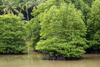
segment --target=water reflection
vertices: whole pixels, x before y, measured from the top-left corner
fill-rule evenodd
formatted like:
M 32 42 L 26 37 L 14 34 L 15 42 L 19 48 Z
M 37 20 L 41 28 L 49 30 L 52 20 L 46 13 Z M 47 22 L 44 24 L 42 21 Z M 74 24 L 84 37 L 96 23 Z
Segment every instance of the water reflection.
M 87 54 L 83 55 L 84 57 L 84 59 L 82 60 L 66 61 L 54 60 L 42 60 L 42 57 L 43 55 L 37 52 L 33 52 L 31 48 L 29 51 L 29 56 L 28 54 L 24 55 L 0 55 L 0 67 L 99 67 L 100 65 L 100 54 Z
M 42 54 L 35 52 L 31 51 L 29 54 L 29 58 L 28 60 L 28 55 L 0 55 L 0 67 L 99 67 L 100 65 L 100 55 L 98 54 L 87 54 L 83 55 L 84 57 L 84 59 L 82 60 L 66 61 L 62 61 L 58 60 L 59 61 L 55 60 L 43 60 L 41 59 L 42 55 Z

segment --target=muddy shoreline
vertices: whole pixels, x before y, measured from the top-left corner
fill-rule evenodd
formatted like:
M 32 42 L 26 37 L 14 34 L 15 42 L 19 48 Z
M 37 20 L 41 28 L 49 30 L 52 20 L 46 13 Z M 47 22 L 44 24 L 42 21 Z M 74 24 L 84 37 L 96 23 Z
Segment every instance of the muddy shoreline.
M 42 60 L 80 60 L 84 58 L 82 57 L 77 58 L 73 57 L 68 57 L 56 56 L 51 56 L 47 57 L 42 57 Z

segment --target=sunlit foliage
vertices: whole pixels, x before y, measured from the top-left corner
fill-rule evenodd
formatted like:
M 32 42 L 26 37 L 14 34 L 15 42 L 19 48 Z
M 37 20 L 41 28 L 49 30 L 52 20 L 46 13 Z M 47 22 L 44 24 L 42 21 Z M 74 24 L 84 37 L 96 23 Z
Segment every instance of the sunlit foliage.
M 87 38 L 89 41 L 90 39 L 90 44 L 89 42 L 90 48 L 91 48 L 95 50 L 96 50 L 100 49 L 100 0 L 97 0 L 93 2 L 91 10 L 90 16 L 88 20 L 87 28 L 88 30 L 87 35 L 88 33 Z
M 73 4 L 67 4 L 62 2 L 59 6 L 55 6 L 55 5 L 50 7 L 50 9 L 46 9 L 44 12 L 39 15 L 40 22 L 41 28 L 40 33 L 41 39 L 37 44 L 36 49 L 43 52 L 45 54 L 50 54 L 52 56 L 59 56 L 61 55 L 65 57 L 79 57 L 83 54 L 85 53 L 84 49 L 87 48 L 85 36 L 86 32 L 86 28 L 84 23 L 81 17 L 82 15 L 82 13 L 80 11 L 76 10 Z
M 16 16 L 12 15 L 1 15 L 0 18 L 0 53 L 6 54 L 7 53 L 11 53 L 12 55 L 12 53 L 16 54 L 23 53 L 27 53 L 27 46 L 25 40 L 26 42 L 26 29 L 23 23 L 18 20 L 20 19 Z

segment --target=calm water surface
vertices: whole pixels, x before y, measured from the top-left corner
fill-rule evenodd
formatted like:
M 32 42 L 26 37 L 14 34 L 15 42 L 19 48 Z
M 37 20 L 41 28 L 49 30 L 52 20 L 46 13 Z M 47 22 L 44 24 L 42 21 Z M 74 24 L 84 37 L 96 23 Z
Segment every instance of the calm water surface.
M 100 54 L 86 54 L 82 55 L 84 56 L 84 59 L 80 60 L 68 61 L 52 60 L 43 60 L 41 59 L 43 55 L 37 52 L 33 52 L 30 48 L 29 52 L 29 56 L 28 54 L 26 55 L 0 55 L 0 67 L 100 67 Z

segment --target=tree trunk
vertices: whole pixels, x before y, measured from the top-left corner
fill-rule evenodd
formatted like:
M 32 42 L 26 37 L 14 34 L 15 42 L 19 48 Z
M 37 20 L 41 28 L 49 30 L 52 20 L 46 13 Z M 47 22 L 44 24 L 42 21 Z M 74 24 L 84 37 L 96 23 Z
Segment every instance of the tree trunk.
M 27 12 L 27 19 L 29 22 L 29 16 Z
M 6 1 L 6 3 L 7 13 L 8 15 L 8 1 Z

